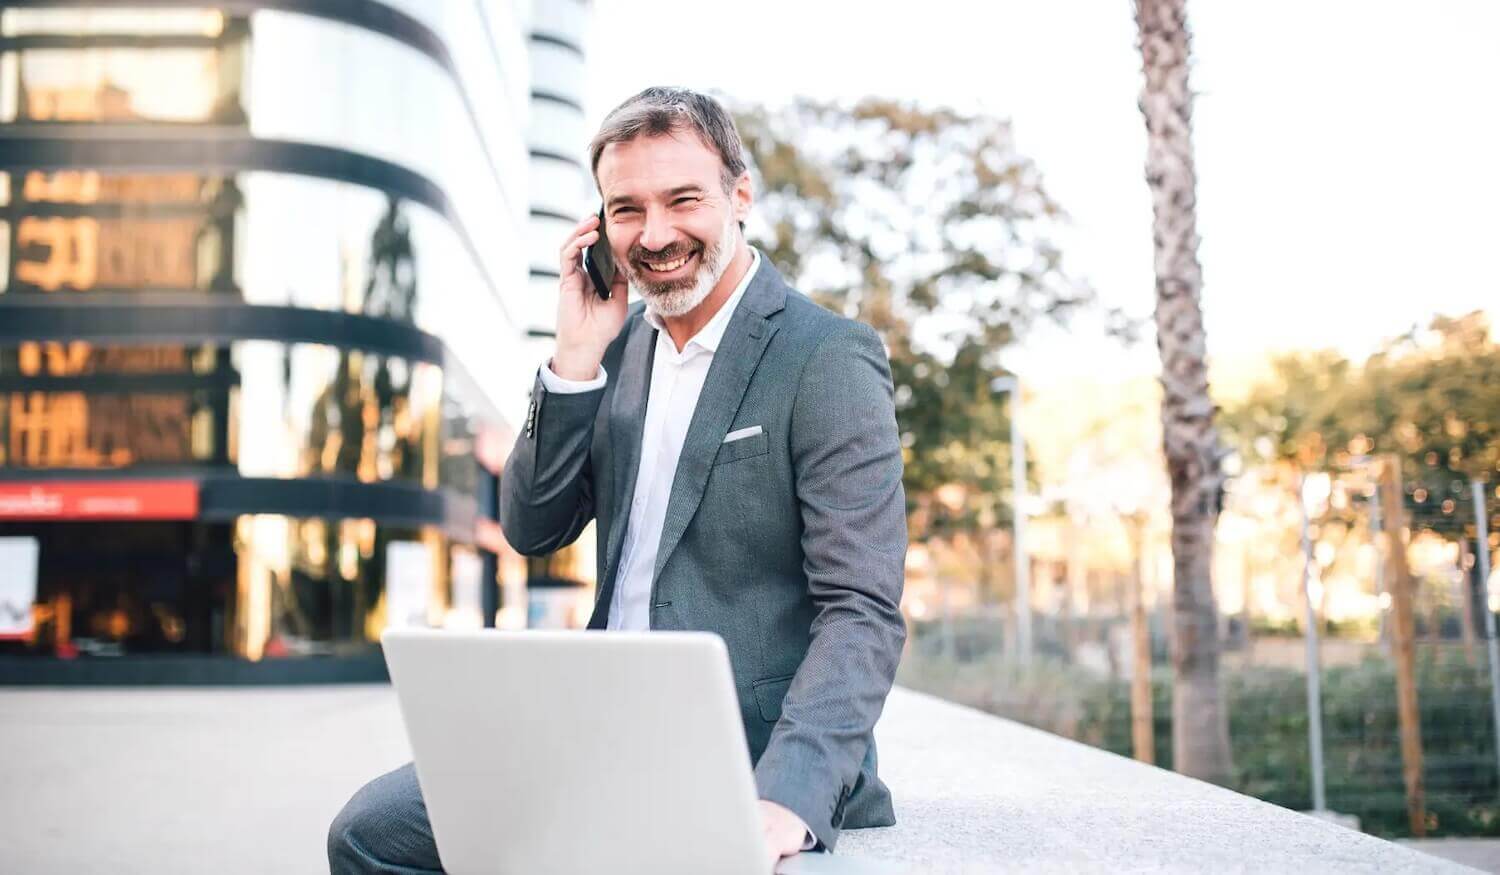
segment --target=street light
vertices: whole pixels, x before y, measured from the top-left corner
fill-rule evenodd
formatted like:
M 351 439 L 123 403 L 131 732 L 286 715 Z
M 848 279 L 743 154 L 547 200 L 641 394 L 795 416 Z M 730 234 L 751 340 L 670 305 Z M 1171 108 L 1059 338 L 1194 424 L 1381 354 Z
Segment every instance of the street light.
M 1476 478 L 1471 481 L 1476 523 L 1476 552 L 1483 595 L 1483 615 L 1491 684 L 1491 705 L 1497 740 L 1500 739 L 1500 646 L 1497 642 L 1495 614 L 1495 591 L 1492 585 L 1488 525 L 1488 514 L 1484 483 Z M 1497 761 L 1500 761 L 1500 744 L 1497 744 Z
M 1305 603 L 1306 683 L 1309 717 L 1309 742 L 1313 787 L 1313 809 L 1320 812 L 1327 809 L 1323 755 L 1322 718 L 1318 617 L 1314 588 L 1321 590 L 1321 580 L 1314 577 L 1316 558 L 1310 532 L 1310 518 L 1322 515 L 1326 510 L 1331 491 L 1331 477 L 1326 473 L 1319 472 L 1303 476 L 1300 489 L 1301 523 L 1301 537 L 1303 553 L 1303 584 Z
M 1021 385 L 1018 377 L 1012 375 L 994 378 L 989 386 L 993 393 L 1009 392 L 1010 396 L 1010 437 L 1012 460 L 1013 500 L 1013 553 L 1015 558 L 1016 608 L 1017 624 L 1016 647 L 1018 661 L 1024 664 L 1029 663 L 1032 651 L 1032 620 L 1030 600 L 1030 585 L 1029 562 L 1025 547 L 1025 520 L 1026 464 L 1021 422 Z

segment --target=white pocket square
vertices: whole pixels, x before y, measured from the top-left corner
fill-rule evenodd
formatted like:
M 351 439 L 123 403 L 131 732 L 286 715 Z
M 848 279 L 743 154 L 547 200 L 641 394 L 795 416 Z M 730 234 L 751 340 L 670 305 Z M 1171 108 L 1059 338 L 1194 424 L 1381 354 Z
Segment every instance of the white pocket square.
M 723 443 L 728 443 L 755 436 L 761 434 L 763 430 L 761 426 L 756 425 L 744 428 L 731 432 L 725 436 Z

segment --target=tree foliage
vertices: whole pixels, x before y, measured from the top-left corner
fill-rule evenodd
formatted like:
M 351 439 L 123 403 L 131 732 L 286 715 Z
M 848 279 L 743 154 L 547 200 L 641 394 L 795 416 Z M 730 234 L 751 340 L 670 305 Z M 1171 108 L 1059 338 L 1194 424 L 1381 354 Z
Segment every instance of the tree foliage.
M 999 354 L 1038 319 L 1061 320 L 1094 300 L 1092 292 L 1066 273 L 1054 234 L 1065 216 L 1046 192 L 1037 166 L 1016 151 L 1008 123 L 994 118 L 868 99 L 854 106 L 803 101 L 784 108 L 746 107 L 736 117 L 757 176 L 758 202 L 749 236 L 794 284 L 829 308 L 870 324 L 881 334 L 890 353 L 910 506 L 935 529 L 989 529 L 1010 519 L 1007 399 L 990 391 L 990 380 L 1005 373 Z M 1110 314 L 1111 325 L 1123 333 L 1130 325 L 1120 314 Z M 944 486 L 949 488 L 945 501 L 934 500 Z
M 1500 344 L 1491 339 L 1489 322 L 1482 311 L 1459 317 L 1438 317 L 1426 331 L 1412 331 L 1388 343 L 1359 365 L 1330 350 L 1283 355 L 1273 363 L 1273 376 L 1224 412 L 1227 429 L 1242 455 L 1252 461 L 1292 463 L 1302 471 L 1326 470 L 1345 475 L 1365 455 L 1392 452 L 1402 457 L 1406 502 L 1415 526 L 1452 537 L 1474 535 L 1470 480 L 1486 481 L 1491 500 L 1500 469 Z

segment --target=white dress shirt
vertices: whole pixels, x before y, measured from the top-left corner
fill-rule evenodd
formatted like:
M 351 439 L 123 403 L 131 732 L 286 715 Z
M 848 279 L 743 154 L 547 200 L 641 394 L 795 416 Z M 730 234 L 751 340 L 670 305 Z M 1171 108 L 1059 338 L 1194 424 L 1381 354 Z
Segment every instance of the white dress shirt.
M 727 301 L 703 328 L 678 350 L 660 318 L 648 309 L 643 317 L 657 332 L 641 447 L 641 460 L 623 543 L 621 560 L 607 621 L 607 629 L 643 631 L 650 629 L 651 590 L 666 511 L 685 438 L 714 357 L 732 317 L 759 266 L 760 253 L 752 248 L 752 263 Z M 541 369 L 541 380 L 547 392 L 566 394 L 590 391 L 605 387 L 608 376 L 601 364 L 598 376 L 588 381 L 567 381 L 554 373 L 549 364 Z M 807 828 L 803 851 L 815 847 L 816 839 Z
M 607 624 L 609 630 L 647 630 L 650 626 L 650 600 L 656 560 L 675 474 L 688 429 L 711 364 L 733 314 L 759 266 L 760 253 L 752 248 L 752 263 L 729 298 L 707 324 L 679 350 L 658 316 L 648 309 L 644 317 L 657 333 L 641 447 L 641 457 Z M 547 391 L 560 394 L 589 391 L 606 386 L 607 375 L 601 365 L 599 375 L 592 381 L 571 381 L 558 377 L 548 365 L 542 369 L 541 380 Z

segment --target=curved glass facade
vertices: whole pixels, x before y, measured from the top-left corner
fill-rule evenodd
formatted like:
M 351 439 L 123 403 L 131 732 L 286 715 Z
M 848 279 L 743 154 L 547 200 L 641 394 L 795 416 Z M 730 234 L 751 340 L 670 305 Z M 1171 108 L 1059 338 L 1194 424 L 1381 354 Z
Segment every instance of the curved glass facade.
M 472 496 L 475 486 L 473 441 L 485 424 L 464 401 L 464 387 L 445 385 L 440 364 L 328 345 L 249 340 L 223 344 L 126 346 L 47 341 L 0 348 L 0 463 L 14 470 L 108 469 L 147 473 L 156 468 L 201 464 L 230 465 L 242 476 L 269 478 L 348 477 L 364 482 L 407 481 L 426 489 L 449 488 Z
M 538 155 L 573 139 L 581 151 L 577 36 L 587 7 L 576 0 L 434 4 L 417 0 L 239 4 L 234 12 L 145 2 L 134 8 L 41 5 L 0 10 L 0 561 L 16 556 L 22 582 L 0 588 L 0 659 L 214 654 L 251 660 L 368 654 L 386 625 L 524 624 L 526 563 L 506 547 L 495 522 L 499 473 L 540 357 L 551 308 L 538 305 L 530 263 L 540 186 L 572 206 L 582 202 L 586 173 L 538 178 Z

